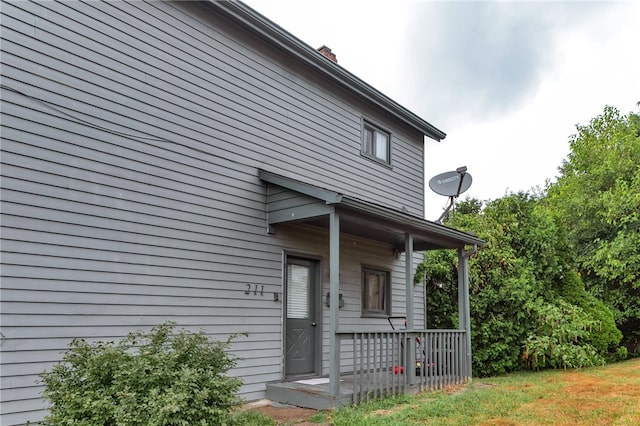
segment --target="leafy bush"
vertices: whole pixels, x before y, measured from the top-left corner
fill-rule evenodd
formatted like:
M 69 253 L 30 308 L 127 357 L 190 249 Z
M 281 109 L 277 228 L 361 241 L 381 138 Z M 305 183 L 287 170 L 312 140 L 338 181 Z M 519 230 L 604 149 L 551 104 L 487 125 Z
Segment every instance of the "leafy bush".
M 527 338 L 523 355 L 523 359 L 529 368 L 536 369 L 549 367 L 556 368 L 580 368 L 598 365 L 604 365 L 605 360 L 592 345 L 584 342 L 590 335 L 590 330 L 597 325 L 597 321 L 590 318 L 580 307 L 567 303 L 561 299 L 552 304 L 544 302 L 540 298 L 527 306 L 537 318 L 537 329 Z
M 236 365 L 237 358 L 226 353 L 235 335 L 224 342 L 212 342 L 202 332 L 193 333 L 183 329 L 174 333 L 174 323 L 166 323 L 153 328 L 149 334 L 138 332 L 132 333 L 117 343 L 109 342 L 88 343 L 80 338 L 72 341 L 61 362 L 40 376 L 45 386 L 43 395 L 50 403 L 50 413 L 45 420 L 45 424 L 62 425 L 221 425 L 234 423 L 229 411 L 241 401 L 236 395 L 241 385 L 241 379 L 228 377 L 226 373 Z
M 602 356 L 615 358 L 623 352 L 618 351 L 618 346 L 623 337 L 621 332 L 616 326 L 613 314 L 610 308 L 590 293 L 585 290 L 585 287 L 579 275 L 574 271 L 568 271 L 561 284 L 562 297 L 568 302 L 581 308 L 590 318 L 596 322 L 596 326 L 592 327 L 589 331 L 589 335 L 584 338 L 585 343 L 592 345 L 598 352 Z
M 629 356 L 627 348 L 623 346 L 617 348 L 617 350 L 613 353 L 609 355 L 608 360 L 608 361 L 615 362 L 626 360 Z

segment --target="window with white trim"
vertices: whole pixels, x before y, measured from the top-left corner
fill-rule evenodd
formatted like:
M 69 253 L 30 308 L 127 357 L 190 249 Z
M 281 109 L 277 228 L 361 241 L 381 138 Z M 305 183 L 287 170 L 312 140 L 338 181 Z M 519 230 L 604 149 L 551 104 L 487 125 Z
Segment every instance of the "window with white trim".
M 362 317 L 387 317 L 391 315 L 391 290 L 390 275 L 389 271 L 376 269 L 367 267 L 362 267 Z
M 362 142 L 362 155 L 383 163 L 390 164 L 391 144 L 391 137 L 390 133 L 374 125 L 367 121 L 363 121 Z

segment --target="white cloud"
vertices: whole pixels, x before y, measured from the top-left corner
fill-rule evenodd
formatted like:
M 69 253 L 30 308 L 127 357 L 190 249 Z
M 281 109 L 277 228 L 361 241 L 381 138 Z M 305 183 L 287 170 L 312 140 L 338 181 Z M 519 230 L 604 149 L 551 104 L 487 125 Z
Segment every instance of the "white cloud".
M 553 60 L 548 68 L 544 69 L 534 94 L 517 108 L 489 121 L 463 123 L 450 129 L 448 137 L 441 144 L 427 143 L 426 170 L 433 170 L 433 174 L 465 164 L 474 178 L 473 187 L 464 195 L 482 199 L 495 199 L 510 191 L 528 190 L 536 186 L 544 187 L 545 180 L 555 178 L 559 167 L 569 151 L 569 136 L 575 134 L 575 124 L 587 124 L 589 120 L 602 112 L 605 105 L 613 105 L 625 113 L 635 109 L 635 103 L 640 100 L 640 58 L 637 54 L 637 42 L 640 38 L 640 4 L 623 4 L 604 11 L 582 25 L 556 34 L 549 48 Z M 443 198 L 427 193 L 427 218 L 437 217 L 442 209 Z

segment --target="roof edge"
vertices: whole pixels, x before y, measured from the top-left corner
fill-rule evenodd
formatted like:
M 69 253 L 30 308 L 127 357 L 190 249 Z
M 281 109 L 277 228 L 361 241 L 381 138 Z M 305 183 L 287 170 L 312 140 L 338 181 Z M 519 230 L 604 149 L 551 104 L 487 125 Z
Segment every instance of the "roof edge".
M 364 201 L 351 197 L 343 196 L 340 204 L 345 207 L 350 208 L 379 217 L 383 217 L 392 221 L 402 223 L 408 226 L 428 231 L 439 236 L 459 241 L 465 244 L 483 246 L 487 242 L 475 236 L 466 232 L 457 230 L 435 222 L 405 213 Z
M 446 137 L 446 133 L 429 123 L 345 69 L 326 58 L 311 47 L 247 5 L 239 1 L 224 1 L 208 0 L 209 4 L 268 41 L 307 65 L 370 102 L 387 113 L 434 140 L 440 141 Z
M 341 202 L 343 197 L 342 194 L 330 190 L 305 183 L 301 181 L 261 169 L 258 169 L 258 177 L 263 181 L 286 188 L 323 201 L 327 204 L 337 204 Z

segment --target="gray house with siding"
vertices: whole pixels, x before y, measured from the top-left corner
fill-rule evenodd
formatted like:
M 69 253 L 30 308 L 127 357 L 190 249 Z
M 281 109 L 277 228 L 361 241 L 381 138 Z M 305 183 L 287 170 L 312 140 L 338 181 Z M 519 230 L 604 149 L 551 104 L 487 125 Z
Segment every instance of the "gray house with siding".
M 232 373 L 242 378 L 241 396 L 248 401 L 267 397 L 301 405 L 327 407 L 361 400 L 371 395 L 413 391 L 470 379 L 467 260 L 471 247 L 483 243 L 474 236 L 424 220 L 424 137 L 441 140 L 445 134 L 240 2 L 55 2 L 1 2 L 2 144 L 1 413 L 0 424 L 12 425 L 41 420 L 46 412 L 37 375 L 54 364 L 73 338 L 109 341 L 172 319 L 181 327 L 204 330 L 211 338 L 222 339 L 237 331 L 250 333 L 232 346 L 242 359 Z M 459 256 L 460 330 L 425 330 L 424 289 L 414 275 L 422 250 L 457 249 Z M 394 331 L 388 317 L 406 318 Z

